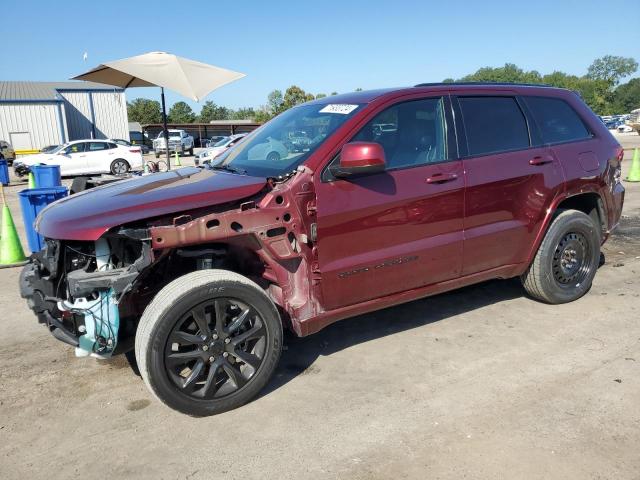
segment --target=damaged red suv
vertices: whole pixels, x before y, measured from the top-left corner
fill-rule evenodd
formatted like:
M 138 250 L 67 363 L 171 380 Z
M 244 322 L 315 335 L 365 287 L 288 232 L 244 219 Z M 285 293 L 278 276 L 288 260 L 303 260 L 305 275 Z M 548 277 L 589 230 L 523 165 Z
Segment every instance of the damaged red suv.
M 187 168 L 129 179 L 68 197 L 46 208 L 36 220 L 36 228 L 47 240 L 21 275 L 21 294 L 56 338 L 76 347 L 77 354 L 107 357 L 134 349 L 143 380 L 159 401 L 190 415 L 209 415 L 232 409 L 252 399 L 268 382 L 280 358 L 284 326 L 302 337 L 342 319 L 490 279 L 520 277 L 527 293 L 540 301 L 556 304 L 578 299 L 589 290 L 600 261 L 600 247 L 619 220 L 625 192 L 620 180 L 623 150 L 589 108 L 571 91 L 541 86 L 484 84 L 424 84 L 409 88 L 363 92 L 328 97 L 292 108 L 271 120 L 205 168 Z

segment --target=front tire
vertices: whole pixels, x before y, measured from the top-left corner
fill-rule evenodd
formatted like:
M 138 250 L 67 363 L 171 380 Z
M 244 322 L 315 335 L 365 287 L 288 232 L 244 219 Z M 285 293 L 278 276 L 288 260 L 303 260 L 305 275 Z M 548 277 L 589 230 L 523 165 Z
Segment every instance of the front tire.
M 189 156 L 194 156 L 194 149 L 192 146 L 189 150 Z
M 600 237 L 599 228 L 591 217 L 582 212 L 574 210 L 565 210 L 558 214 L 551 224 L 540 246 L 532 263 L 527 271 L 521 278 L 524 287 L 528 294 L 537 299 L 550 304 L 556 304 L 565 303 L 576 300 L 584 295 L 590 288 L 598 267 L 600 258 Z
M 241 406 L 256 396 L 269 380 L 277 365 L 282 347 L 282 325 L 275 305 L 257 284 L 236 273 L 222 270 L 201 270 L 180 277 L 163 288 L 146 308 L 138 326 L 135 342 L 135 353 L 142 377 L 150 391 L 162 402 L 171 408 L 192 416 L 205 416 L 221 413 Z

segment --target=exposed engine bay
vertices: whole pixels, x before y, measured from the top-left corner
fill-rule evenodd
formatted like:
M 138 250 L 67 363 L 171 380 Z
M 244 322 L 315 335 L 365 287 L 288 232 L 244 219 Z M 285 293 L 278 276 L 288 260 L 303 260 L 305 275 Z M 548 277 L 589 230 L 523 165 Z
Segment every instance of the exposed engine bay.
M 269 187 L 258 194 L 239 201 L 136 221 L 111 229 L 95 240 L 62 240 L 46 239 L 44 249 L 32 255 L 33 262 L 24 269 L 20 279 L 21 294 L 40 321 L 47 326 L 56 338 L 76 347 L 76 354 L 107 357 L 131 350 L 140 317 L 157 292 L 174 279 L 193 271 L 207 269 L 224 269 L 240 273 L 260 285 L 282 310 L 283 320 L 299 335 L 305 333 L 301 321 L 318 313 L 318 302 L 309 295 L 318 282 L 311 266 L 315 260 L 313 245 L 315 238 L 315 207 L 309 172 L 301 169 L 284 178 L 271 181 Z M 288 188 L 280 188 L 286 182 Z

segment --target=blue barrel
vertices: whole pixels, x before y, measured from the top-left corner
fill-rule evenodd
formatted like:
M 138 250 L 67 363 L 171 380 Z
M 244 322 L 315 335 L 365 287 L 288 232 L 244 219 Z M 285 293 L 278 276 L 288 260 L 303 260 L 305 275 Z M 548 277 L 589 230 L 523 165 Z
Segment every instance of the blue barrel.
M 7 161 L 3 159 L 0 159 L 0 182 L 5 186 L 9 184 L 9 173 Z
M 38 252 L 44 247 L 44 238 L 35 231 L 34 223 L 37 216 L 43 208 L 57 200 L 67 196 L 67 187 L 52 187 L 50 188 L 40 188 L 23 190 L 19 192 L 19 196 L 25 230 L 29 247 L 32 252 Z
M 60 165 L 35 165 L 30 168 L 34 175 L 35 184 L 37 188 L 48 188 L 61 186 L 61 180 Z

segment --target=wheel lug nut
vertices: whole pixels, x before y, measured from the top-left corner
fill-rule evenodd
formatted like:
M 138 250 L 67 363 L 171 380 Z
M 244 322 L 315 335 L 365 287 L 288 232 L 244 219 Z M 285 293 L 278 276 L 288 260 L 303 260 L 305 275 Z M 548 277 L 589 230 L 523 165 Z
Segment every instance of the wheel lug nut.
M 228 353 L 226 352 L 224 352 L 223 355 L 223 357 L 226 357 L 224 358 L 228 357 Z
M 208 346 L 206 345 L 205 345 L 201 348 L 205 351 L 209 350 L 208 349 Z
M 215 357 L 213 356 L 209 357 L 210 364 L 211 362 L 212 364 L 215 360 Z
M 226 338 L 224 341 L 225 345 L 226 344 L 230 343 L 230 338 Z
M 218 339 L 218 335 L 217 334 L 213 334 L 212 336 L 213 340 L 217 340 Z

